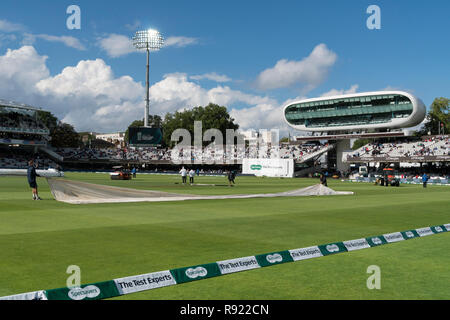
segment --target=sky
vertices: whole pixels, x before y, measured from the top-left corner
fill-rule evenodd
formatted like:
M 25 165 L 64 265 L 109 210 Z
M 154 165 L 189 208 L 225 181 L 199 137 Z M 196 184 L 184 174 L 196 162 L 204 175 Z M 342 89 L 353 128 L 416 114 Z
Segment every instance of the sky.
M 305 1 L 203 0 L 129 1 L 1 0 L 0 5 L 0 98 L 24 103 L 50 111 L 63 121 L 72 124 L 76 130 L 106 133 L 124 131 L 132 121 L 144 118 L 146 53 L 133 49 L 130 38 L 139 30 L 156 29 L 164 36 L 165 43 L 162 49 L 150 54 L 150 114 L 164 115 L 169 112 L 215 103 L 226 106 L 241 129 L 280 129 L 282 133 L 288 131 L 282 112 L 284 105 L 295 100 L 336 94 L 384 90 L 401 90 L 413 93 L 429 107 L 435 97 L 450 97 L 450 18 L 450 2 L 446 0 L 420 1 L 332 0 Z M 74 4 L 80 9 L 79 29 L 69 28 L 67 22 L 76 22 L 74 11 L 67 9 Z M 379 8 L 379 20 L 375 20 L 374 11 L 368 9 L 372 4 Z M 378 28 L 369 28 L 368 24 L 379 22 Z

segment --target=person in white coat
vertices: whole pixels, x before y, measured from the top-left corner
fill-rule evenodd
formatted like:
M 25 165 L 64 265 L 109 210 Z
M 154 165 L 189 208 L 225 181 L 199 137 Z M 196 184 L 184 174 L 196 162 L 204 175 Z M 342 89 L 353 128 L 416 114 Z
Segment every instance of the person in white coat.
M 182 183 L 185 184 L 187 179 L 187 171 L 183 166 L 179 173 L 181 174 L 182 179 Z

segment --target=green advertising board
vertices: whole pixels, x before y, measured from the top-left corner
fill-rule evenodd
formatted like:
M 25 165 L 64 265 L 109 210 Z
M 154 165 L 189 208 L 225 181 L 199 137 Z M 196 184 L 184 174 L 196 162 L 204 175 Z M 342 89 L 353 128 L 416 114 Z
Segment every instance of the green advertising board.
M 210 264 L 205 264 L 189 267 L 175 269 L 169 270 L 175 279 L 177 283 L 182 283 L 218 276 L 222 275 L 221 274 L 219 267 L 217 263 L 208 263 Z
M 256 255 L 256 258 L 260 266 L 263 267 L 269 266 L 277 264 L 289 262 L 293 262 L 294 261 L 289 252 L 290 251 L 284 250 L 286 251 L 272 252 L 272 253 Z
M 47 299 L 50 300 L 91 300 L 104 299 L 114 297 L 120 295 L 117 289 L 116 285 L 114 281 L 110 280 L 110 281 L 99 282 L 88 285 L 84 285 L 79 287 L 65 288 L 54 289 L 46 291 Z

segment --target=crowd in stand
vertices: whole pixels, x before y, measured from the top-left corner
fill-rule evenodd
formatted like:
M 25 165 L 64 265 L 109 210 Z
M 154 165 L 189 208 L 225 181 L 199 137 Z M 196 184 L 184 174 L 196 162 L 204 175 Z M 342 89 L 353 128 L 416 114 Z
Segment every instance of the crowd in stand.
M 27 130 L 47 130 L 45 126 L 42 123 L 31 116 L 26 114 L 15 112 L 11 112 L 7 113 L 0 113 L 0 126 L 6 128 L 21 128 Z
M 290 159 L 290 158 L 298 160 L 304 159 L 307 156 L 309 156 L 321 151 L 329 146 L 328 143 L 324 143 L 326 144 L 314 145 L 299 145 L 289 146 L 282 148 L 280 148 L 280 158 L 285 159 Z
M 405 142 L 399 141 L 392 143 L 377 143 L 379 142 L 370 143 L 356 150 L 348 156 L 352 158 L 360 158 L 376 156 L 389 157 L 400 157 L 423 156 L 446 156 L 450 155 L 450 143 L 448 137 L 441 136 L 439 137 L 434 137 L 416 142 Z
M 40 155 L 35 156 L 31 155 L 22 154 L 0 153 L 0 168 L 9 169 L 26 169 L 28 166 L 28 162 L 31 158 L 35 158 L 35 161 L 38 165 L 39 169 L 58 168 L 59 166 L 53 161 L 44 156 Z
M 40 134 L 24 133 L 23 133 L 22 133 L 0 132 L 0 139 L 9 140 L 16 140 L 27 141 L 37 143 L 47 144 L 50 139 L 47 135 Z
M 53 150 L 67 160 L 119 160 L 142 161 L 163 161 L 176 160 L 193 161 L 197 160 L 222 162 L 238 160 L 245 158 L 269 158 L 293 159 L 299 162 L 307 156 L 323 152 L 323 149 L 329 145 L 327 144 L 319 145 L 300 145 L 276 146 L 264 146 L 256 147 L 250 146 L 242 147 L 232 146 L 231 149 L 210 146 L 202 148 L 189 147 L 172 149 L 164 148 L 137 148 L 131 147 L 118 149 L 116 148 L 103 149 L 87 148 L 58 148 Z
M 252 146 L 239 147 L 234 144 L 230 149 L 211 146 L 200 148 L 189 147 L 185 148 L 176 148 L 172 149 L 166 148 L 147 147 L 143 148 L 128 147 L 124 148 L 90 148 L 86 147 L 78 148 L 56 148 L 52 150 L 61 157 L 66 161 L 73 161 L 75 162 L 79 160 L 88 162 L 97 160 L 106 162 L 111 160 L 116 161 L 146 162 L 159 161 L 196 161 L 200 160 L 205 163 L 223 163 L 238 162 L 245 158 L 282 159 L 293 159 L 300 162 L 308 157 L 324 152 L 328 144 L 319 144 L 317 145 L 295 145 L 269 146 L 259 145 L 258 147 Z M 12 151 L 8 148 L 0 150 L 0 168 L 17 169 L 22 169 L 27 167 L 27 162 L 31 157 L 36 158 L 36 155 L 17 153 L 17 150 Z M 37 157 L 37 162 L 41 168 L 56 168 L 57 164 L 53 161 L 49 159 L 47 155 L 40 153 Z M 209 172 L 203 173 L 220 173 L 217 168 Z M 13 134 L 8 132 L 5 137 L 11 138 Z M 25 134 L 21 134 L 19 138 L 23 138 Z
M 65 161 L 78 160 L 93 161 L 91 160 L 107 161 L 111 160 L 144 162 L 159 161 L 196 161 L 200 160 L 204 162 L 228 163 L 232 161 L 237 161 L 247 158 L 280 159 L 293 159 L 297 162 L 302 162 L 321 154 L 327 150 L 329 144 L 300 144 L 298 145 L 262 146 L 257 147 L 253 146 L 238 147 L 235 145 L 230 149 L 211 146 L 200 148 L 189 147 L 172 149 L 151 147 L 143 148 L 128 147 L 124 148 L 106 148 L 102 149 L 92 148 L 57 148 L 52 151 L 62 156 Z M 450 155 L 450 144 L 448 136 L 430 138 L 421 141 L 409 142 L 400 141 L 385 143 L 374 142 L 366 145 L 350 153 L 347 157 L 354 158 L 360 158 L 377 156 L 384 157 L 397 157 Z M 1 155 L 0 162 L 0 167 L 7 168 L 19 168 L 26 167 L 26 156 Z M 42 166 L 55 167 L 56 163 L 42 156 Z
M 67 160 L 130 160 L 141 161 L 164 160 L 170 160 L 170 153 L 168 149 L 146 148 L 124 148 L 122 149 L 116 148 L 98 149 L 92 148 L 58 148 L 53 150 Z

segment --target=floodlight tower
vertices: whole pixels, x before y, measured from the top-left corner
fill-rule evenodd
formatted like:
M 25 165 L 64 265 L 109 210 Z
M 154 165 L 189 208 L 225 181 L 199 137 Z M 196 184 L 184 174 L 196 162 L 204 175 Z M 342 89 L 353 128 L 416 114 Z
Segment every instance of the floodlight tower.
M 146 49 L 147 51 L 146 81 L 146 101 L 144 123 L 144 127 L 149 127 L 148 121 L 149 113 L 149 61 L 150 51 L 158 51 L 163 46 L 164 40 L 161 34 L 157 30 L 149 29 L 150 30 L 138 31 L 136 32 L 132 39 L 133 44 L 136 49 Z

